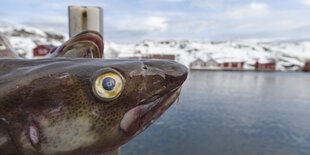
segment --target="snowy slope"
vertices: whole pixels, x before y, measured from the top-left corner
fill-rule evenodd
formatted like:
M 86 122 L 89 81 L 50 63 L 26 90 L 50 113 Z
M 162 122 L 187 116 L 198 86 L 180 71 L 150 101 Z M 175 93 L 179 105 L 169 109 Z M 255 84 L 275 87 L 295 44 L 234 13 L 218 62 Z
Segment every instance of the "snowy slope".
M 280 71 L 298 71 L 304 66 L 305 62 L 310 60 L 310 41 L 304 41 L 280 43 L 272 42 L 274 43 L 263 43 L 252 41 L 231 41 L 213 42 L 181 41 L 173 41 L 175 40 L 155 42 L 155 41 L 146 40 L 136 44 L 120 44 L 106 41 L 104 47 L 104 54 L 105 58 L 126 58 L 149 54 L 172 54 L 176 56 L 176 60 L 188 66 L 192 62 L 199 58 L 205 61 L 213 59 L 220 63 L 223 62 L 245 62 L 245 69 L 254 69 L 254 65 L 256 61 L 263 63 L 273 61 L 277 64 L 276 69 Z M 8 23 L 0 22 L 0 33 L 1 33 L 7 36 L 12 45 L 19 53 L 27 58 L 32 58 L 32 50 L 38 45 L 51 45 L 58 46 L 63 42 L 68 39 L 65 35 L 42 31 L 42 30 L 35 28 L 18 26 L 14 26 Z
M 43 31 L 37 28 L 21 26 L 15 26 L 8 23 L 2 22 L 0 22 L 0 33 L 1 33 L 7 37 L 11 44 L 20 55 L 26 58 L 32 58 L 33 56 L 32 52 L 34 48 L 38 46 L 36 45 L 50 45 L 59 46 L 66 38 L 66 36 L 59 34 L 48 32 Z
M 178 61 L 188 66 L 190 63 L 199 58 L 205 61 L 213 59 L 220 63 L 223 62 L 245 62 L 245 69 L 254 69 L 254 65 L 256 61 L 263 63 L 274 61 L 277 63 L 276 69 L 280 71 L 299 71 L 304 65 L 305 61 L 310 60 L 310 42 L 279 43 L 263 43 L 251 41 L 234 41 L 212 42 L 203 42 L 181 41 L 168 41 L 156 42 L 147 40 L 137 44 L 117 44 L 109 42 L 105 43 L 105 56 L 111 58 L 112 58 L 109 53 L 114 53 L 117 51 L 119 57 L 126 57 L 135 56 L 135 53 L 148 54 L 173 54 L 177 56 L 177 61 Z

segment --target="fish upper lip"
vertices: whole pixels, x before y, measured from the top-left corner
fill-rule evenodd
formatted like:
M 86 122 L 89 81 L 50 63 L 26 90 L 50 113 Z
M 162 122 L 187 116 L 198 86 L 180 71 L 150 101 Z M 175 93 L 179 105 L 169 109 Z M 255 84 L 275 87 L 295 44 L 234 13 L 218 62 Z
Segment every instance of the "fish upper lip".
M 159 100 L 164 99 L 170 94 L 173 94 L 174 93 L 182 87 L 180 86 L 177 87 L 174 87 L 176 88 L 170 90 L 166 92 L 161 93 L 150 98 L 145 100 L 144 101 L 140 103 L 136 106 L 134 108 L 142 105 L 147 106 L 143 113 L 142 113 L 141 117 L 143 117 L 143 115 L 149 111 L 154 107 L 160 104 L 157 103 L 162 102 Z
M 158 100 L 158 99 L 163 97 L 167 95 L 165 94 L 169 94 L 173 92 L 174 92 L 182 87 L 182 85 L 181 85 L 179 86 L 178 86 L 174 88 L 167 91 L 162 92 L 152 96 L 152 97 L 145 99 L 141 102 L 138 102 L 140 103 L 136 106 L 142 105 L 146 105 L 156 100 Z
M 153 124 L 151 123 L 163 114 L 174 102 L 176 97 L 175 94 L 178 96 L 181 89 L 181 85 L 167 92 L 159 97 L 153 97 L 150 99 L 146 100 L 142 102 L 138 105 L 126 112 L 123 118 L 120 123 L 120 129 L 128 136 L 135 136 L 137 135 L 150 125 Z

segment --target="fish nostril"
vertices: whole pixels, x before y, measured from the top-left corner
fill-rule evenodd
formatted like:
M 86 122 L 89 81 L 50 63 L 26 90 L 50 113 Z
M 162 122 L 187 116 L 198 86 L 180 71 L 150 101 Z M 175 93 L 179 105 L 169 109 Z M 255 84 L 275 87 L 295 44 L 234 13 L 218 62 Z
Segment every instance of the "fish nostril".
M 147 70 L 147 67 L 145 66 L 143 66 L 143 69 Z

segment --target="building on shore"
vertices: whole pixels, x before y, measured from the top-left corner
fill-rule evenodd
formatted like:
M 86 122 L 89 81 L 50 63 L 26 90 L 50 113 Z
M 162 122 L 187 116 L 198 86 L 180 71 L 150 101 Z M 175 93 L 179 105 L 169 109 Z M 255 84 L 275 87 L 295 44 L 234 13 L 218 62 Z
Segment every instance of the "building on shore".
M 255 64 L 255 70 L 258 71 L 275 71 L 276 69 L 276 63 L 275 61 L 263 63 L 261 63 L 257 61 Z
M 200 58 L 199 58 L 189 64 L 190 69 L 201 70 L 243 70 L 244 68 L 244 62 L 230 61 L 232 62 L 218 62 L 215 60 L 211 58 L 210 58 L 206 61 L 205 61 Z
M 238 62 L 228 62 L 218 63 L 218 67 L 222 69 L 223 70 L 243 70 L 244 68 L 244 62 L 240 62 L 242 61 Z
M 205 62 L 207 68 L 212 69 L 219 69 L 218 66 L 217 60 L 216 62 L 214 59 L 209 59 L 209 60 Z
M 195 61 L 191 62 L 189 66 L 191 70 L 192 69 L 202 69 L 206 68 L 206 63 L 200 58 L 196 59 Z
M 49 53 L 52 48 L 54 48 L 54 46 L 50 45 L 41 45 L 37 46 L 37 47 L 33 49 L 33 56 L 36 57 L 43 57 Z
M 202 70 L 219 70 L 222 69 L 218 67 L 218 63 L 213 59 L 212 58 L 207 60 L 208 61 L 205 61 L 200 58 L 196 59 L 195 61 L 191 62 L 189 66 L 191 68 L 189 69 Z
M 307 62 L 306 62 L 304 66 L 303 71 L 308 72 L 310 72 L 310 61 L 309 61 Z

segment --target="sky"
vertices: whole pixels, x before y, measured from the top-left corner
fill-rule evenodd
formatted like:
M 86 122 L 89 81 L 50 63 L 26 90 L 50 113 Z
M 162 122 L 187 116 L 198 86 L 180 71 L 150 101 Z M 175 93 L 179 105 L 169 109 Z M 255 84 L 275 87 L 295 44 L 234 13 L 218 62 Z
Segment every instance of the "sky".
M 49 31 L 68 34 L 68 21 L 67 8 L 69 5 L 88 6 L 101 6 L 104 10 L 104 40 L 118 42 L 129 43 L 141 41 L 145 39 L 154 40 L 186 40 L 209 41 L 234 40 L 259 40 L 263 41 L 286 40 L 299 40 L 310 39 L 310 0 L 48 0 L 0 0 L 0 21 L 13 24 L 30 26 L 40 28 Z

